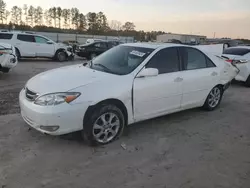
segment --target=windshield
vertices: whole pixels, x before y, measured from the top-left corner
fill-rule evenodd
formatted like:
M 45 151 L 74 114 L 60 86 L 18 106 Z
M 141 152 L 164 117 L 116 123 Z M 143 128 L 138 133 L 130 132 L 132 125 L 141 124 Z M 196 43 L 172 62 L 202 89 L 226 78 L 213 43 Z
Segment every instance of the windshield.
M 92 60 L 90 64 L 89 63 L 89 67 L 96 70 L 110 73 L 120 75 L 125 75 L 130 73 L 148 57 L 154 50 L 154 49 L 138 47 L 128 46 L 117 46 L 109 50 Z

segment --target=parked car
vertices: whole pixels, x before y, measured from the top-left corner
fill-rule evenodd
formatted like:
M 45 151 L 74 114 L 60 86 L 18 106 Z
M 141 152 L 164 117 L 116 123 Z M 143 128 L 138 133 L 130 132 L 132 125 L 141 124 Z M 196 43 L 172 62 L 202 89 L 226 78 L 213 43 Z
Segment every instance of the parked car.
M 104 40 L 100 39 L 87 39 L 86 42 L 86 44 L 94 43 L 95 42 L 100 42 Z
M 87 44 L 82 45 L 81 44 L 76 52 L 76 53 L 78 56 L 86 58 L 86 59 L 90 60 L 101 54 L 106 51 L 115 46 L 120 44 L 119 42 L 113 41 L 101 41 L 99 42 L 95 42 Z
M 133 44 L 122 44 L 111 49 L 89 62 L 86 66 L 75 65 L 56 69 L 41 73 L 29 80 L 21 91 L 19 98 L 22 117 L 29 125 L 40 132 L 52 135 L 60 135 L 76 131 L 82 131 L 85 138 L 91 144 L 106 144 L 111 142 L 121 135 L 125 126 L 141 121 L 183 110 L 198 107 L 203 107 L 208 110 L 213 110 L 219 106 L 224 92 L 228 87 L 231 80 L 234 79 L 238 71 L 233 65 L 213 55 L 207 54 L 193 47 L 176 44 L 135 43 Z
M 225 49 L 223 53 L 223 57 L 228 58 L 226 59 L 229 63 L 230 62 L 236 66 L 240 71 L 238 75 L 235 78 L 235 80 L 245 82 L 245 83 L 249 88 L 250 86 L 250 46 L 236 46 L 238 47 L 233 47 Z
M 23 58 L 27 58 L 42 57 L 49 58 L 61 61 L 66 61 L 69 57 L 71 60 L 74 56 L 74 55 L 72 47 L 66 45 L 61 43 L 57 43 L 49 39 L 44 36 L 38 35 L 32 33 L 22 32 L 0 32 L 0 42 L 7 43 L 8 43 L 14 46 L 15 48 L 18 59 Z
M 15 48 L 11 45 L 10 44 L 0 43 L 0 71 L 6 73 L 10 72 L 8 71 L 10 70 L 16 66 L 18 62 L 17 59 L 15 52 Z

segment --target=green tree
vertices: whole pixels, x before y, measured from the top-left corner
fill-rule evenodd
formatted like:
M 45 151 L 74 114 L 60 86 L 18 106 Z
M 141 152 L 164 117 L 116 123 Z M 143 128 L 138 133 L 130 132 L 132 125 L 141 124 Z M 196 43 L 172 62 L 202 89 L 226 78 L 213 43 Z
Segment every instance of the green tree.
M 6 3 L 2 0 L 0 0 L 0 18 L 2 25 L 4 22 L 5 18 L 6 14 L 5 16 L 6 7 Z
M 89 12 L 87 15 L 88 27 L 88 31 L 93 33 L 95 34 L 97 33 L 99 29 L 98 18 L 97 14 L 93 12 Z
M 39 5 L 35 10 L 34 21 L 36 25 L 42 25 L 43 21 L 43 10 Z
M 57 8 L 55 7 L 53 7 L 49 9 L 48 14 L 49 12 L 49 16 L 53 21 L 54 19 L 54 26 L 57 27 Z
M 79 25 L 78 29 L 82 31 L 85 31 L 86 29 L 87 24 L 85 15 L 82 14 L 82 12 L 79 16 Z
M 10 14 L 11 13 L 7 10 L 5 10 L 4 18 L 5 22 L 5 24 L 8 24 L 8 18 Z
M 127 22 L 121 27 L 126 31 L 131 31 L 135 30 L 135 26 L 133 22 Z
M 28 10 L 28 14 L 27 17 L 28 15 L 27 21 L 28 19 L 28 23 L 32 28 L 34 26 L 35 12 L 35 8 L 32 6 L 30 6 Z
M 97 15 L 97 19 L 98 29 L 100 32 L 107 32 L 105 31 L 109 30 L 108 23 L 107 24 L 107 19 L 106 14 L 105 16 L 103 12 L 99 12 Z
M 13 24 L 18 24 L 22 21 L 21 17 L 22 19 L 22 9 L 16 6 L 13 6 L 11 10 L 11 19 Z
M 71 11 L 71 21 L 72 25 L 76 28 L 74 29 L 77 29 L 79 25 L 79 16 L 80 14 L 78 9 L 76 8 L 72 8 Z
M 61 27 L 61 21 L 62 15 L 62 11 L 61 7 L 57 7 L 56 13 L 57 15 L 58 23 L 60 29 Z
M 70 9 L 63 9 L 62 14 L 62 16 L 64 20 L 64 28 L 68 28 L 70 24 L 69 22 L 70 20 L 70 13 L 71 15 Z
M 45 10 L 44 15 L 45 24 L 50 27 L 51 27 L 52 23 L 52 20 L 50 14 L 48 10 Z

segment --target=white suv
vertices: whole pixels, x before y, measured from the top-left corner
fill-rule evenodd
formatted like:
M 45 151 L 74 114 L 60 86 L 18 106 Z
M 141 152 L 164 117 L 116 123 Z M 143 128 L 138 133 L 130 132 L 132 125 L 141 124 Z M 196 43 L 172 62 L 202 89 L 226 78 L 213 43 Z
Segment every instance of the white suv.
M 16 54 L 18 58 L 18 59 L 23 58 L 40 57 L 51 58 L 55 60 L 62 61 L 64 61 L 68 59 L 73 59 L 74 55 L 72 47 L 66 45 L 61 43 L 57 43 L 43 36 L 25 32 L 7 32 L 4 31 L 0 32 L 0 42 L 7 43 L 8 43 L 14 46 L 16 50 Z

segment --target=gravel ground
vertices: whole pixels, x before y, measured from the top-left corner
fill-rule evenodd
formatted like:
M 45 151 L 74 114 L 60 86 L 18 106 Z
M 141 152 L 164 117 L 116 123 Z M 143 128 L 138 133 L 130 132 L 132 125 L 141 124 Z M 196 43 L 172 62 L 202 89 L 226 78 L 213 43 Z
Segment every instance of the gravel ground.
M 127 134 L 112 144 L 103 147 L 91 148 L 84 144 L 77 133 L 67 138 L 62 138 L 43 135 L 34 130 L 30 130 L 20 117 L 18 103 L 18 93 L 28 79 L 34 75 L 45 70 L 70 64 L 81 63 L 80 61 L 69 62 L 64 64 L 41 60 L 21 61 L 16 68 L 8 74 L 0 74 L 0 184 L 0 188 L 38 188 L 42 187 L 55 188 L 101 188 L 123 188 L 127 187 L 136 188 L 218 188 L 250 188 L 250 182 L 250 102 L 249 98 L 250 88 L 246 88 L 239 84 L 235 84 L 226 92 L 220 108 L 212 112 L 208 112 L 197 109 L 190 110 L 162 117 L 136 124 L 128 128 Z

